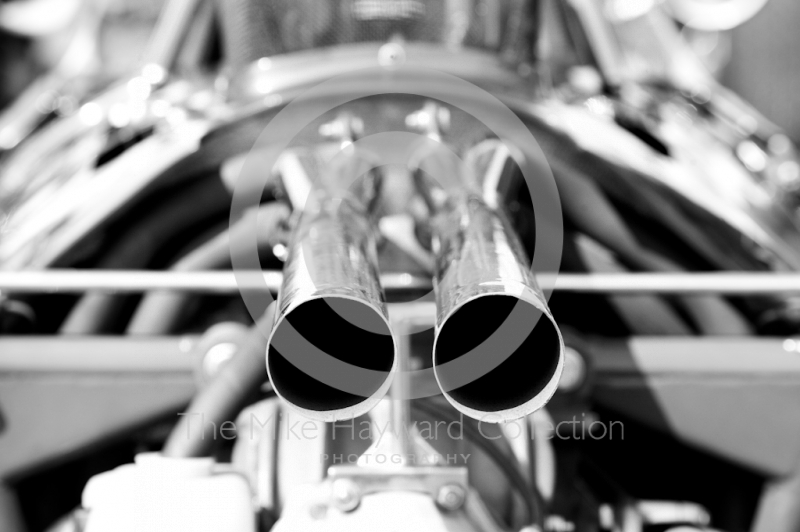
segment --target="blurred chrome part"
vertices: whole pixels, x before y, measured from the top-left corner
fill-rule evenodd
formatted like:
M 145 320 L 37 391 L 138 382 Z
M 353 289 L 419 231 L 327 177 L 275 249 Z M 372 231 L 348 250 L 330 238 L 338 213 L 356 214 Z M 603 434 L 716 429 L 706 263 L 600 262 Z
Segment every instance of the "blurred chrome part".
M 96 291 L 118 293 L 136 293 L 148 291 L 188 291 L 202 293 L 235 294 L 242 290 L 263 290 L 264 284 L 273 293 L 277 293 L 283 281 L 283 272 L 271 270 L 262 271 L 263 281 L 252 285 L 240 285 L 232 272 L 224 271 L 191 271 L 113 270 L 62 270 L 52 269 L 37 271 L 0 271 L 0 292 L 35 293 L 76 293 Z M 406 273 L 387 273 L 380 276 L 380 283 L 386 291 L 409 290 L 430 290 L 432 281 L 428 278 L 416 276 Z
M 662 196 L 673 194 L 686 200 L 687 206 L 702 215 L 710 211 L 716 224 L 733 229 L 790 264 L 800 264 L 791 233 L 794 229 L 780 206 L 786 193 L 768 194 L 761 193 L 765 186 L 743 168 L 733 170 L 744 198 L 717 190 L 717 176 L 710 180 L 699 171 L 688 169 L 695 179 L 676 179 L 686 173 L 688 161 L 664 161 L 653 153 L 643 154 L 648 148 L 611 121 L 599 131 L 596 124 L 585 124 L 596 119 L 584 107 L 568 106 L 572 116 L 564 116 L 559 102 L 548 100 L 531 104 L 524 79 L 503 65 L 493 55 L 471 50 L 463 50 L 457 53 L 417 43 L 408 43 L 405 47 L 410 59 L 417 64 L 459 76 L 489 90 L 522 117 L 542 120 L 555 131 L 566 133 L 589 152 L 638 171 L 637 184 L 643 181 L 646 187 L 657 186 L 655 193 Z M 225 125 L 229 126 L 288 100 L 302 88 L 348 69 L 358 69 L 373 65 L 379 46 L 364 44 L 270 58 L 267 71 L 256 64 L 231 80 L 228 97 L 237 102 L 253 104 L 223 113 Z M 86 199 L 53 210 L 58 211 L 70 210 L 69 216 L 60 216 L 58 228 L 54 221 L 47 247 L 54 251 L 43 253 L 41 239 L 32 234 L 16 234 L 0 240 L 0 257 L 5 268 L 44 267 L 56 260 L 60 250 L 70 246 L 87 233 L 87 228 L 101 222 L 105 216 L 96 216 L 90 224 L 77 224 L 78 211 L 90 211 L 89 202 L 98 210 L 105 211 L 86 195 Z M 745 113 L 759 124 L 763 121 L 750 107 L 715 88 L 712 109 L 726 116 L 725 121 L 735 125 L 736 117 Z M 33 182 L 35 163 L 53 147 L 43 146 L 38 138 L 30 145 L 39 146 L 15 172 L 19 183 Z M 253 89 L 263 79 L 268 80 L 272 87 L 269 102 Z M 779 173 L 792 183 L 796 164 L 789 161 Z M 6 227 L 16 226 L 23 221 L 15 204 Z M 609 145 L 626 144 L 625 150 L 598 148 L 603 139 L 609 139 Z M 107 167 L 88 171 L 99 182 Z M 192 160 L 201 154 L 195 148 L 181 156 Z M 714 188 L 713 195 L 696 193 L 695 187 Z M 47 212 L 50 206 L 41 198 L 37 210 Z M 62 194 L 75 193 L 76 186 L 65 186 Z M 126 191 L 123 200 L 130 201 L 135 195 Z M 126 167 L 140 165 L 129 158 Z M 742 238 L 731 240 L 740 249 Z M 3 175 L 0 179 L 0 186 L 11 176 Z M 627 180 L 622 174 L 613 179 Z M 754 220 L 743 224 L 748 215 Z M 588 142 L 586 136 L 592 136 L 594 142 Z M 772 130 L 762 124 L 759 129 Z M 666 181 L 667 191 L 661 187 Z
M 449 108 L 439 105 L 432 101 L 427 101 L 423 108 L 407 116 L 404 123 L 410 128 L 421 131 L 432 140 L 441 141 L 443 133 L 449 129 L 450 117 L 450 113 Z
M 555 450 L 552 440 L 555 434 L 555 424 L 547 409 L 543 408 L 528 417 L 529 426 L 534 435 L 532 448 L 529 454 L 533 454 L 531 463 L 535 485 L 546 502 L 551 502 L 555 494 L 556 486 L 556 474 L 557 466 Z
M 459 484 L 446 484 L 439 489 L 436 498 L 437 504 L 443 509 L 447 511 L 454 511 L 459 509 L 464 504 L 467 493 L 465 487 Z
M 583 385 L 586 380 L 588 371 L 586 362 L 581 354 L 574 347 L 566 346 L 564 353 L 564 369 L 558 385 L 559 390 L 565 392 L 572 392 L 577 390 Z
M 241 323 L 231 322 L 221 322 L 214 325 L 205 332 L 197 342 L 193 349 L 198 355 L 198 362 L 195 373 L 201 386 L 206 385 L 237 352 L 243 348 L 242 344 L 246 341 L 247 327 Z
M 639 283 L 640 278 L 636 276 L 620 276 L 614 279 L 609 277 L 583 276 L 566 276 L 566 286 L 572 286 L 573 290 L 577 286 L 579 291 L 581 290 L 580 286 L 589 291 L 593 291 L 604 292 L 607 285 L 603 285 L 603 279 L 610 280 L 610 285 L 615 286 L 617 290 L 622 290 L 623 294 L 625 290 L 640 291 L 644 289 L 647 292 L 648 288 L 647 282 L 652 282 L 650 286 L 652 290 L 662 293 L 668 293 L 675 288 L 676 284 L 670 284 L 673 279 L 669 279 L 665 284 L 663 278 L 657 275 L 653 278 L 646 278 L 645 284 Z M 267 78 L 267 83 L 256 83 L 255 86 L 256 92 L 259 92 L 264 99 L 264 105 L 259 107 L 259 111 L 268 107 L 280 104 L 286 96 L 276 93 L 271 93 L 271 91 L 275 90 L 275 85 L 273 84 L 271 79 Z M 354 491 L 351 489 L 353 484 L 345 484 L 345 490 L 338 489 L 338 491 L 334 485 L 333 494 L 336 502 L 338 500 L 338 508 L 346 511 L 351 510 L 356 507 L 352 504 L 355 500 L 357 504 L 361 499 L 361 494 L 360 489 L 357 493 L 357 497 L 353 497 Z M 756 146 L 756 150 L 749 149 L 753 147 L 745 144 L 746 150 L 742 152 L 743 154 L 737 154 L 751 172 L 760 171 L 761 167 L 759 163 L 763 154 L 759 152 L 762 148 Z M 708 289 L 708 285 L 701 285 L 695 282 L 695 278 L 687 285 L 685 284 L 681 285 L 680 279 L 677 285 L 679 291 L 684 289 L 694 293 L 705 293 Z M 492 163 L 491 167 L 494 169 L 498 169 L 502 162 L 508 158 L 509 153 L 503 153 L 504 146 L 498 145 L 495 152 L 496 156 L 492 158 Z M 379 516 L 386 520 L 388 514 L 380 512 L 388 507 L 391 511 L 392 506 L 384 506 L 378 505 L 370 508 L 378 509 L 371 514 L 366 514 L 369 516 Z M 87 113 L 83 113 L 85 118 L 90 119 L 89 122 L 94 122 L 96 117 L 101 116 L 97 113 L 98 109 L 94 107 L 90 107 L 86 109 Z M 487 190 L 483 189 L 482 191 L 482 198 L 486 205 L 480 207 L 483 208 L 488 206 L 490 212 L 496 205 L 496 201 L 491 201 L 487 195 Z M 269 71 L 270 67 L 273 63 L 271 59 L 263 60 L 264 59 L 258 61 L 258 67 L 265 72 Z M 407 50 L 399 45 L 393 45 L 388 47 L 390 54 L 388 55 L 395 54 L 398 50 L 402 52 L 402 56 L 405 60 Z M 294 79 L 290 79 L 285 87 L 288 92 L 303 84 Z M 765 238 L 760 243 L 765 245 L 765 247 L 773 243 L 770 239 L 779 240 L 779 236 L 769 235 Z M 188 283 L 182 286 L 189 286 L 190 282 L 195 282 L 196 279 L 200 279 L 200 275 L 193 279 L 188 280 L 182 276 L 180 279 L 174 278 L 180 283 Z M 674 186 L 676 182 L 678 185 L 685 184 L 680 180 L 679 173 L 681 172 L 676 172 L 676 175 L 670 175 L 674 180 L 669 183 Z M 402 512 L 409 513 L 409 508 L 418 508 L 417 506 L 407 505 L 402 505 Z M 741 288 L 737 286 L 731 287 L 725 283 L 726 289 L 734 290 L 734 292 L 723 292 L 726 293 L 740 293 L 735 291 Z M 705 214 L 707 213 L 702 206 L 698 207 L 690 212 L 695 213 L 699 212 Z M 382 54 L 387 49 L 387 45 L 382 45 L 378 54 L 379 62 Z M 657 167 L 663 162 L 660 158 L 654 160 L 648 161 L 654 163 L 652 166 Z M 510 236 L 513 240 L 513 231 L 510 231 L 506 226 L 503 231 L 507 232 L 506 238 Z M 652 173 L 658 171 L 652 169 L 649 171 L 643 171 L 646 177 L 652 177 Z M 234 284 L 229 284 L 226 289 L 230 290 L 232 294 L 237 288 Z M 306 204 L 305 197 L 303 195 L 303 200 L 295 202 L 295 205 L 301 206 Z M 153 79 L 160 78 L 161 75 L 159 70 L 153 70 L 154 74 Z M 43 265 L 54 257 L 52 255 L 41 260 Z M 380 314 L 381 310 L 374 307 L 369 307 L 369 311 L 376 311 L 376 314 Z M 744 118 L 738 121 L 745 125 L 748 121 L 746 120 L 747 116 L 735 118 Z M 279 283 L 286 279 L 278 276 L 273 279 Z M 790 168 L 784 172 L 790 177 L 791 177 L 793 170 Z M 755 290 L 760 290 L 764 289 L 764 285 L 758 285 Z M 621 158 L 625 159 L 630 154 L 625 153 L 621 154 Z M 466 5 L 462 2 L 456 2 L 451 5 Z M 318 57 L 314 60 L 317 61 L 316 68 L 320 68 L 319 61 Z M 408 502 L 408 499 L 399 498 L 399 502 Z M 442 491 L 441 488 L 437 494 L 437 498 L 442 495 Z M 267 73 L 274 79 L 275 77 L 280 78 L 280 76 L 272 76 L 273 72 Z M 272 275 L 277 272 L 265 272 L 265 275 Z M 649 2 L 635 2 L 640 5 L 644 5 Z M 774 290 L 774 286 L 770 285 L 767 289 L 770 290 Z M 525 530 L 538 530 L 533 527 L 529 527 Z M 450 68 L 466 68 L 459 64 L 458 66 Z M 738 214 L 746 216 L 748 213 L 734 213 L 734 215 Z M 219 280 L 225 279 L 221 276 L 219 276 L 214 279 Z M 337 68 L 340 66 L 333 63 L 332 68 Z M 465 497 L 469 498 L 469 493 L 462 493 Z M 769 207 L 773 206 L 771 201 L 767 201 Z M 423 286 L 425 284 L 421 279 L 419 286 Z M 93 224 L 88 224 L 83 227 L 93 227 Z M 400 56 L 399 52 L 391 57 L 398 57 Z M 202 289 L 206 289 L 209 285 L 202 285 Z M 375 281 L 376 276 L 372 274 L 372 281 Z M 747 164 L 749 160 L 751 162 L 755 161 L 755 164 Z M 529 109 L 523 105 L 519 108 L 525 109 Z M 769 226 L 770 219 L 764 224 Z M 493 171 L 492 171 L 492 175 L 500 175 Z M 459 501 L 459 504 L 454 506 L 460 506 L 463 501 Z M 709 233 L 714 234 L 713 230 L 708 230 Z M 749 130 L 752 128 L 746 127 L 741 128 Z M 524 262 L 519 260 L 517 256 L 517 263 Z M 73 232 L 69 235 L 73 236 L 77 233 Z M 77 239 L 77 236 L 72 241 L 73 244 Z M 345 495 L 342 497 L 337 496 L 337 492 L 340 495 Z M 481 77 L 486 73 L 480 72 Z M 437 133 L 439 140 L 442 136 Z M 130 285 L 127 287 L 122 290 L 128 290 Z M 447 504 L 441 505 L 446 507 L 451 504 Z M 493 79 L 493 83 L 498 81 L 497 79 Z M 675 168 L 675 170 L 682 170 L 682 168 Z M 205 279 L 209 279 L 212 277 L 202 277 Z M 591 131 L 590 134 L 596 133 L 596 131 Z M 411 276 L 407 276 L 406 279 L 411 279 Z M 516 305 L 517 306 L 521 305 L 520 304 L 519 300 Z M 728 222 L 731 220 L 727 219 L 723 222 Z M 263 77 L 258 81 L 264 81 Z M 301 78 L 301 81 L 309 81 Z M 752 285 L 746 285 L 748 286 L 752 289 Z M 131 194 L 130 197 L 134 196 L 136 194 Z M 409 286 L 407 283 L 402 286 Z M 426 529 L 430 529 L 430 526 L 427 526 Z M 291 69 L 289 69 L 288 73 L 291 73 Z M 488 181 L 494 181 L 494 177 L 492 179 Z M 570 281 L 575 284 L 570 285 Z M 509 289 L 504 284 L 504 288 Z M 546 312 L 546 306 L 545 310 L 539 312 Z M 385 319 L 385 311 L 383 311 L 384 317 Z M 277 63 L 279 58 L 274 61 Z M 534 281 L 531 277 L 530 282 Z M 636 519 L 631 520 L 635 523 Z M 270 93 L 265 96 L 264 98 L 265 93 Z M 652 181 L 658 181 L 656 178 Z M 492 298 L 483 298 L 487 300 Z M 395 506 L 400 506 L 400 504 L 396 504 Z M 306 513 L 309 513 L 306 507 Z M 397 517 L 403 517 L 403 514 Z M 310 63 L 314 63 L 314 61 L 310 61 Z M 289 78 L 292 76 L 287 76 L 285 77 Z M 698 94 L 702 92 L 698 90 Z M 754 153 L 756 157 L 752 157 Z M 648 165 L 644 165 L 645 169 Z M 661 185 L 660 181 L 657 185 Z M 758 222 L 754 225 L 758 226 Z M 736 240 L 735 236 L 732 240 Z M 763 243 L 767 241 L 767 245 Z M 404 276 L 408 274 L 400 274 Z M 490 294 L 495 296 L 498 294 Z M 428 516 L 431 514 L 426 514 L 424 515 Z M 453 62 L 458 64 L 458 61 Z M 763 200 L 763 197 L 758 198 Z M 752 226 L 747 228 L 752 229 Z M 380 278 L 385 280 L 385 277 Z M 532 286 L 535 290 L 535 285 Z M 755 293 L 762 293 L 760 292 L 752 292 Z M 430 520 L 427 524 L 430 525 Z M 742 227 L 736 226 L 740 229 Z M 559 283 L 562 282 L 560 278 Z M 725 279 L 727 283 L 729 280 Z M 423 507 L 421 504 L 419 508 Z M 749 192 L 746 189 L 745 192 Z M 95 218 L 95 224 L 97 221 Z M 352 339 L 348 339 L 349 342 Z M 448 508 L 452 510 L 454 508 Z M 613 140 L 611 142 L 613 145 Z M 277 289 L 277 284 L 275 286 Z
M 426 493 L 431 499 L 436 500 L 443 486 L 456 486 L 465 491 L 468 485 L 466 468 L 460 467 L 442 467 L 430 466 L 399 468 L 393 468 L 390 475 L 386 475 L 388 466 L 384 467 L 365 467 L 349 466 L 331 466 L 328 473 L 334 488 L 342 481 L 349 482 L 356 486 L 359 497 L 380 492 L 403 491 L 410 491 Z
M 227 94 L 232 101 L 245 102 L 268 106 L 291 98 L 301 90 L 337 75 L 379 65 L 385 49 L 382 44 L 366 42 L 299 52 L 271 57 L 266 60 L 256 61 L 230 77 Z M 444 72 L 485 85 L 517 89 L 521 95 L 526 85 L 523 78 L 497 55 L 481 50 L 470 48 L 455 50 L 423 42 L 406 42 L 401 46 L 407 63 Z
M 51 68 L 31 84 L 0 116 L 0 152 L 14 148 L 39 128 L 44 127 L 47 119 L 54 114 L 60 117 L 72 117 L 86 98 L 104 86 L 108 77 L 115 78 L 122 74 L 127 75 L 135 66 L 139 76 L 155 87 L 161 85 L 166 79 L 192 19 L 198 0 L 174 0 L 168 2 L 149 40 L 144 62 L 140 63 L 137 55 L 135 64 L 127 65 L 128 61 L 112 61 L 113 53 L 104 42 L 108 34 L 115 34 L 114 19 L 120 7 L 104 1 L 55 1 L 18 2 L 0 7 L 0 26 L 37 38 L 39 49 L 46 51 L 44 61 L 53 63 Z M 140 6 L 140 10 L 147 15 L 156 6 Z M 117 115 L 125 104 L 121 103 L 115 110 Z M 55 53 L 57 57 L 47 58 Z
M 733 295 L 777 294 L 800 294 L 800 274 L 792 273 L 721 272 L 717 273 L 644 273 L 622 274 L 560 274 L 556 280 L 541 278 L 541 286 L 554 286 L 554 290 L 563 290 L 588 293 L 638 294 L 642 293 L 665 294 L 710 294 Z
M 365 125 L 361 118 L 348 111 L 342 111 L 332 121 L 322 124 L 319 129 L 319 135 L 334 142 L 332 149 L 338 154 L 333 156 L 324 164 L 326 168 L 322 170 L 327 176 L 327 186 L 338 193 L 348 193 L 355 197 L 371 219 L 378 200 L 379 200 L 382 178 L 376 167 L 381 165 L 381 161 L 366 150 L 359 149 L 355 143 L 363 134 Z M 324 157 L 325 146 L 321 146 L 322 152 Z
M 566 292 L 604 294 L 652 294 L 795 295 L 800 294 L 800 273 L 719 272 L 715 273 L 654 273 L 560 274 L 556 277 L 548 274 L 539 274 L 535 276 L 539 286 Z M 236 294 L 241 290 L 263 290 L 264 284 L 259 283 L 239 285 L 233 273 L 222 271 L 190 272 L 139 270 L 98 271 L 84 270 L 44 270 L 40 271 L 0 271 L 0 292 L 33 294 L 98 292 L 121 293 L 137 293 L 149 291 L 184 291 L 213 294 Z M 423 291 L 432 289 L 431 279 L 406 273 L 384 273 L 379 276 L 381 286 L 388 292 Z M 278 292 L 284 276 L 279 271 L 266 270 L 260 272 L 268 289 L 274 293 Z
M 381 235 L 388 241 L 391 242 L 417 263 L 425 272 L 433 272 L 433 258 L 429 250 L 425 249 L 420 243 L 415 232 L 415 221 L 412 216 L 405 214 L 383 216 L 379 221 L 379 227 Z M 389 290 L 389 287 L 384 284 L 384 289 Z
M 644 523 L 648 525 L 665 525 L 674 524 L 695 525 L 699 527 L 708 527 L 711 523 L 711 518 L 707 509 L 698 504 L 690 502 L 685 502 L 650 500 L 642 500 L 637 503 L 637 510 L 641 513 Z
M 31 83 L 8 108 L 0 112 L 0 152 L 14 148 L 44 122 L 52 112 L 68 113 L 90 88 L 90 76 L 96 76 L 100 66 L 101 58 L 99 47 L 103 15 L 107 8 L 106 3 L 74 0 L 60 1 L 51 2 L 43 1 L 6 3 L 0 6 L 0 27 L 7 31 L 41 40 L 49 39 L 58 42 L 58 35 L 63 42 L 65 34 L 68 42 L 55 47 L 50 53 L 60 53 L 60 57 L 44 59 L 54 62 L 50 70 Z
M 551 100 L 536 105 L 538 114 L 551 126 L 564 132 L 583 150 L 628 170 L 615 175 L 606 187 L 638 189 L 637 196 L 652 205 L 653 213 L 662 216 L 679 206 L 696 212 L 706 220 L 704 225 L 692 224 L 694 236 L 707 243 L 697 252 L 704 253 L 719 246 L 718 255 L 738 248 L 742 253 L 736 252 L 740 257 L 750 256 L 776 270 L 791 270 L 800 267 L 800 238 L 798 234 L 798 222 L 786 207 L 784 195 L 776 195 L 740 163 L 730 149 L 697 124 L 682 124 L 677 120 L 679 109 L 664 108 L 675 120 L 661 126 L 658 131 L 669 151 L 669 157 L 659 153 L 621 127 L 611 118 L 594 114 Z M 709 239 L 709 223 L 723 231 L 725 243 L 724 249 L 718 236 Z M 659 197 L 658 206 L 645 198 L 651 194 Z
M 480 189 L 483 200 L 492 209 L 503 208 L 502 201 L 507 194 L 507 190 L 514 179 L 513 175 L 516 169 L 515 157 L 523 157 L 517 153 L 512 153 L 512 149 L 506 143 L 499 139 L 488 139 L 471 148 L 465 156 L 465 166 L 474 172 L 476 179 L 476 186 Z
M 372 443 L 368 449 L 356 463 L 360 466 L 375 465 L 378 455 L 384 457 L 384 464 L 394 466 L 406 466 L 420 464 L 436 464 L 440 462 L 441 456 L 428 442 L 421 438 L 417 426 L 412 422 L 410 397 L 412 397 L 412 354 L 410 338 L 413 333 L 430 326 L 433 317 L 428 305 L 411 303 L 389 305 L 390 322 L 397 339 L 397 370 L 392 382 L 389 394 L 370 413 L 370 423 L 374 434 L 381 434 L 380 438 Z
M 324 482 L 293 492 L 284 506 L 279 520 L 272 529 L 276 532 L 285 532 L 323 527 L 340 530 L 365 531 L 375 529 L 376 523 L 391 523 L 394 530 L 424 530 L 432 532 L 444 532 L 456 530 L 467 532 L 500 532 L 505 529 L 494 523 L 495 519 L 474 491 L 467 488 L 464 468 L 436 467 L 396 468 L 388 472 L 383 468 L 373 469 L 354 467 L 350 471 L 339 470 Z M 446 486 L 444 496 L 457 491 L 464 494 L 462 506 L 449 512 L 437 504 L 436 497 L 442 490 L 444 481 Z
M 202 4 L 201 0 L 167 0 L 151 35 L 150 40 L 144 54 L 144 65 L 154 65 L 167 71 L 171 71 L 189 30 L 193 19 Z
M 670 14 L 683 24 L 692 28 L 707 31 L 719 31 L 730 30 L 744 23 L 753 17 L 767 4 L 768 0 L 667 0 L 666 5 Z
M 9 161 L 0 178 L 0 190 L 12 181 L 24 191 L 6 189 L 11 205 L 4 205 L 9 215 L 3 226 L 0 241 L 0 261 L 5 269 L 29 267 L 42 267 L 52 262 L 99 224 L 105 221 L 139 193 L 150 185 L 175 163 L 197 150 L 209 124 L 199 121 L 185 120 L 172 131 L 146 138 L 100 168 L 94 168 L 95 157 L 101 153 L 103 135 L 94 126 L 87 131 L 73 121 L 57 124 L 68 128 L 58 136 L 70 137 L 70 133 L 77 134 L 90 144 L 88 156 L 75 168 L 65 165 L 64 155 L 71 146 L 65 138 L 53 138 L 57 145 L 45 147 L 28 145 L 21 148 L 30 150 L 25 156 L 27 161 Z M 25 182 L 29 177 L 25 171 L 37 168 L 43 162 L 47 163 L 46 170 L 37 180 Z M 20 168 L 14 168 L 14 162 L 20 162 Z M 53 205 L 54 196 L 60 199 Z M 71 201 L 60 201 L 67 197 Z
M 598 67 L 602 73 L 605 81 L 609 86 L 618 87 L 626 80 L 625 66 L 620 49 L 608 20 L 603 11 L 603 3 L 590 0 L 569 0 L 569 3 L 575 11 L 579 19 L 597 62 Z
M 272 509 L 276 508 L 278 501 L 276 479 L 278 464 L 276 442 L 281 415 L 280 402 L 273 397 L 258 402 L 243 409 L 236 420 L 236 425 L 250 437 L 244 438 L 239 438 L 233 448 L 231 461 L 234 468 L 248 475 L 254 494 L 255 503 L 261 508 Z

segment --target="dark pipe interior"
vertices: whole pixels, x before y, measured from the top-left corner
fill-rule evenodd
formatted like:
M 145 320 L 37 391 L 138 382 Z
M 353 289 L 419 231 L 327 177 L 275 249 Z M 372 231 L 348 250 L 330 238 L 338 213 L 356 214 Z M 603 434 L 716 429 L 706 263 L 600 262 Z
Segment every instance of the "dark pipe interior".
M 286 324 L 290 324 L 305 339 L 323 352 L 344 362 L 363 368 L 384 372 L 367 381 L 359 383 L 372 394 L 376 392 L 388 377 L 394 360 L 394 346 L 388 325 L 375 309 L 363 303 L 345 298 L 330 297 L 311 300 L 301 304 L 293 310 L 278 324 L 268 351 L 268 363 L 273 386 L 288 401 L 306 410 L 327 411 L 352 407 L 364 401 L 369 395 L 364 397 L 334 388 L 308 375 L 296 367 L 276 349 L 273 345 L 286 346 Z
M 556 370 L 560 352 L 560 347 L 557 330 L 551 320 L 535 307 L 512 296 L 493 295 L 477 298 L 465 304 L 446 320 L 439 333 L 434 358 L 440 382 L 451 397 L 466 407 L 485 412 L 505 410 L 519 406 L 532 399 L 544 389 Z M 486 351 L 482 356 L 501 356 L 511 350 L 512 354 L 490 372 L 465 385 L 450 389 L 463 378 L 451 369 L 439 366 L 463 355 L 479 346 L 502 325 L 509 333 L 502 336 L 499 348 L 481 347 Z M 525 334 L 537 318 L 535 327 L 529 334 Z

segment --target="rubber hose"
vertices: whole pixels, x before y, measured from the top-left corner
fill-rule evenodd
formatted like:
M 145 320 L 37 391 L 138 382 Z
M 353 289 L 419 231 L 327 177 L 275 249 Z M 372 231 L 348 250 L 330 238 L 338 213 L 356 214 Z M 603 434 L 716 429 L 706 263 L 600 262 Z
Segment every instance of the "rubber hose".
M 257 244 L 260 249 L 277 244 L 281 225 L 290 217 L 289 207 L 283 203 L 273 202 L 247 213 L 227 230 L 208 241 L 186 255 L 170 268 L 174 271 L 198 271 L 219 269 L 230 265 L 230 249 L 245 249 L 253 231 L 257 233 Z M 138 307 L 127 328 L 127 333 L 134 335 L 160 335 L 172 333 L 179 323 L 182 311 L 195 295 L 185 292 L 156 291 L 147 294 Z
M 215 432 L 222 423 L 235 419 L 249 398 L 267 378 L 265 359 L 268 338 L 264 335 L 270 331 L 274 320 L 275 305 L 273 301 L 259 320 L 249 331 L 246 340 L 230 360 L 221 366 L 219 370 L 206 387 L 197 394 L 186 411 L 180 415 L 179 420 L 164 445 L 163 454 L 168 457 L 196 457 L 207 456 L 212 451 L 216 436 Z
M 526 524 L 537 525 L 544 531 L 545 504 L 537 489 L 526 480 L 519 471 L 519 464 L 505 454 L 491 441 L 485 438 L 479 429 L 472 424 L 472 420 L 457 416 L 449 409 L 430 400 L 419 400 L 411 403 L 412 407 L 436 419 L 443 419 L 449 422 L 461 422 L 469 441 L 473 443 L 486 453 L 489 457 L 507 477 L 522 499 L 524 504 Z
M 166 202 L 130 229 L 95 267 L 102 269 L 141 269 L 147 267 L 158 252 L 176 235 L 188 230 L 207 220 L 223 215 L 229 210 L 230 196 L 219 179 L 209 179 L 187 188 L 179 195 Z M 127 297 L 114 294 L 90 293 L 83 296 L 74 307 L 60 328 L 61 334 L 94 334 L 110 331 Z
M 587 177 L 559 163 L 551 163 L 554 173 L 557 177 L 564 215 L 570 219 L 578 229 L 615 253 L 625 262 L 634 267 L 646 271 L 678 272 L 686 270 L 670 259 L 646 248 L 641 245 L 607 197 L 597 185 Z M 752 329 L 746 320 L 737 309 L 721 296 L 679 296 L 675 298 L 690 316 L 697 327 L 703 334 L 720 335 L 746 335 L 752 333 Z

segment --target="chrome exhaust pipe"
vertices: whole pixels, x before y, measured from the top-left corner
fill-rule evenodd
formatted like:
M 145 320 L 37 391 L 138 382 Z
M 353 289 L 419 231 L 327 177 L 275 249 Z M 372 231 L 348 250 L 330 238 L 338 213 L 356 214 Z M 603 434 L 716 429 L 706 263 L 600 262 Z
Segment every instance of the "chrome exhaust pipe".
M 277 395 L 297 411 L 309 418 L 328 422 L 352 418 L 367 413 L 387 392 L 397 367 L 396 344 L 390 328 L 377 268 L 377 255 L 373 229 L 361 204 L 346 197 L 338 198 L 322 192 L 308 202 L 315 204 L 303 212 L 295 229 L 285 265 L 283 282 L 279 293 L 276 319 L 267 347 L 267 369 L 272 386 Z
M 433 359 L 434 373 L 445 397 L 458 410 L 466 415 L 486 422 L 503 422 L 523 417 L 546 405 L 556 390 L 564 362 L 564 345 L 561 333 L 535 280 L 515 231 L 501 212 L 488 206 L 476 187 L 465 183 L 464 189 L 455 193 L 451 190 L 447 200 L 434 207 L 433 241 L 436 258 L 435 287 L 437 314 Z
M 437 309 L 433 359 L 435 377 L 446 399 L 463 414 L 486 422 L 504 422 L 523 417 L 545 406 L 556 390 L 564 364 L 564 342 L 560 331 L 535 280 L 515 231 L 497 206 L 497 193 L 511 152 L 501 140 L 489 140 L 472 147 L 461 162 L 441 142 L 441 114 L 431 102 L 419 113 L 427 113 L 427 120 L 418 120 L 430 141 L 421 144 L 414 161 L 416 185 L 432 214 L 431 233 L 435 260 L 434 285 Z

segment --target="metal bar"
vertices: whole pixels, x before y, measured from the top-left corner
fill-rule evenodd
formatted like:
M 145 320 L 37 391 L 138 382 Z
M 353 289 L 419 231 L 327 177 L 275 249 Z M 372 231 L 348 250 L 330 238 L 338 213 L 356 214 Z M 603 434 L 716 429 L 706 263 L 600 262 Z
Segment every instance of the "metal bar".
M 17 373 L 90 373 L 95 374 L 116 373 L 135 373 L 139 374 L 154 373 L 179 373 L 191 375 L 196 361 L 191 353 L 199 337 L 194 336 L 135 337 L 125 336 L 5 336 L 0 338 L 0 374 Z
M 45 270 L 35 271 L 0 272 L 0 291 L 31 293 L 78 293 L 90 291 L 121 293 L 135 293 L 159 290 L 190 291 L 223 294 L 235 293 L 238 289 L 235 277 L 231 271 L 209 272 L 141 271 L 125 270 Z M 264 280 L 271 291 L 277 291 L 283 276 L 279 272 L 264 272 Z
M 536 279 L 545 290 L 552 289 L 559 291 L 587 293 L 611 293 L 619 295 L 648 294 L 675 294 L 762 295 L 766 294 L 781 295 L 800 294 L 800 273 L 748 272 L 717 272 L 715 273 L 647 273 L 603 274 L 563 274 L 556 276 L 540 276 Z
M 90 291 L 121 293 L 137 293 L 149 291 L 187 291 L 216 294 L 234 294 L 242 290 L 263 290 L 264 286 L 276 294 L 284 278 L 281 271 L 247 271 L 235 276 L 232 271 L 206 271 L 198 272 L 117 270 L 43 270 L 39 271 L 0 271 L 0 292 L 35 293 L 80 293 Z M 382 286 L 386 291 L 407 290 L 429 290 L 432 286 L 431 279 L 404 273 L 388 273 L 380 276 Z M 263 284 L 259 278 L 263 276 Z
M 257 277 L 262 276 L 266 287 L 276 293 L 283 279 L 280 271 L 242 272 L 240 285 L 231 271 L 192 272 L 113 270 L 43 270 L 39 271 L 0 271 L 0 292 L 10 292 L 40 294 L 45 293 L 80 293 L 90 291 L 121 293 L 136 293 L 158 290 L 187 291 L 216 294 L 234 294 L 240 290 L 262 290 L 264 286 Z M 723 272 L 719 273 L 643 273 L 621 274 L 561 274 L 556 277 L 548 274 L 537 274 L 537 280 L 542 288 L 565 292 L 592 293 L 609 293 L 627 295 L 647 293 L 660 294 L 701 294 L 746 295 L 766 294 L 785 295 L 800 295 L 800 273 L 770 273 Z M 431 278 L 404 273 L 387 273 L 380 276 L 382 286 L 388 291 L 429 290 L 432 286 Z
M 145 52 L 144 63 L 154 63 L 168 70 L 172 70 L 184 39 L 187 34 L 193 18 L 200 5 L 199 0 L 172 0 L 166 3 L 159 16 Z
M 591 358 L 593 370 L 607 383 L 609 379 L 627 375 L 647 375 L 649 379 L 661 378 L 668 379 L 676 375 L 724 376 L 729 379 L 740 378 L 755 383 L 758 378 L 768 377 L 782 379 L 800 384 L 800 344 L 796 338 L 778 337 L 749 337 L 633 336 L 625 339 L 592 339 L 587 353 Z

